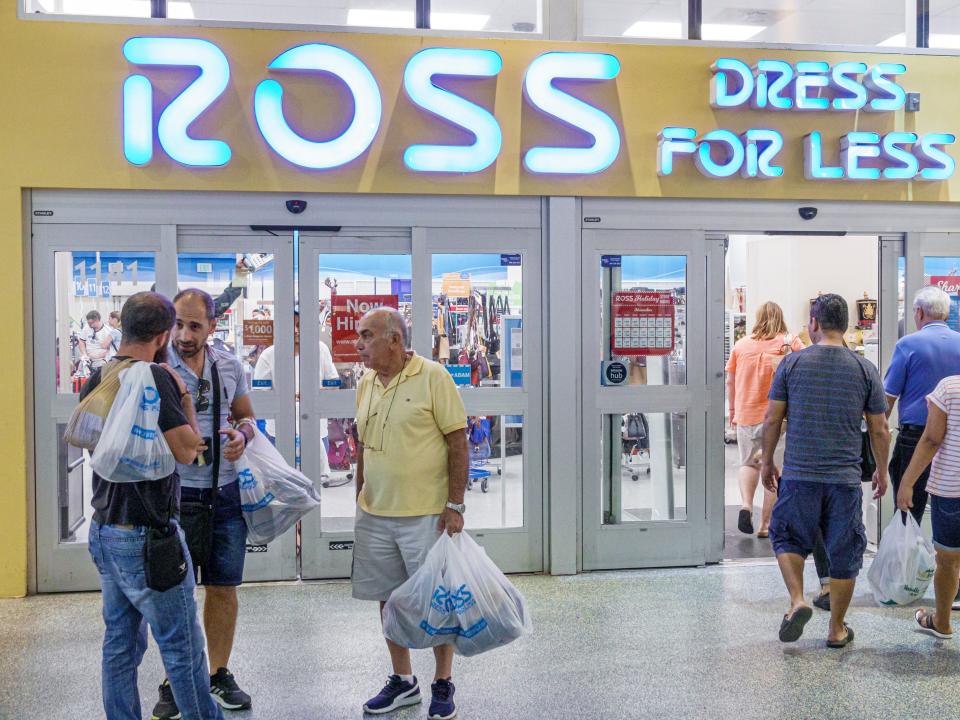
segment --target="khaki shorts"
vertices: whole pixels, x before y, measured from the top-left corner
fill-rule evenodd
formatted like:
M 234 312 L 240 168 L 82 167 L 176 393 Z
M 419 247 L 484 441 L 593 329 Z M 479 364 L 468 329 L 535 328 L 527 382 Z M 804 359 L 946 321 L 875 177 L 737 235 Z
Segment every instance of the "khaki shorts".
M 762 439 L 763 423 L 753 425 L 737 425 L 737 438 L 740 466 L 759 468 L 762 455 Z M 782 472 L 783 466 L 785 443 L 785 435 L 782 433 L 774 454 L 774 462 Z
M 355 520 L 355 540 L 353 552 L 352 593 L 354 598 L 364 600 L 386 601 L 392 592 L 406 581 L 420 566 L 440 534 L 438 529 L 439 515 L 404 517 L 373 516 L 358 507 Z

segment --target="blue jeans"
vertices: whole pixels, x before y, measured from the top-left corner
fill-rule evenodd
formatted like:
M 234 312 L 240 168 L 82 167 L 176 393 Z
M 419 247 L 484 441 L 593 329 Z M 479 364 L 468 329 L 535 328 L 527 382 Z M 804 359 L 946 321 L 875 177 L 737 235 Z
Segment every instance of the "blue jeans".
M 89 550 L 100 576 L 105 628 L 102 663 L 102 684 L 103 702 L 107 720 L 141 720 L 141 707 L 137 684 L 137 671 L 147 646 L 147 629 L 149 625 L 159 648 L 175 699 L 184 720 L 223 720 L 221 711 L 210 696 L 210 682 L 202 632 L 199 624 L 194 596 L 193 572 L 189 572 L 181 584 L 165 592 L 153 591 L 146 586 L 143 556 L 146 528 L 128 529 L 91 522 L 89 539 Z M 180 535 L 185 555 L 189 558 L 181 530 Z

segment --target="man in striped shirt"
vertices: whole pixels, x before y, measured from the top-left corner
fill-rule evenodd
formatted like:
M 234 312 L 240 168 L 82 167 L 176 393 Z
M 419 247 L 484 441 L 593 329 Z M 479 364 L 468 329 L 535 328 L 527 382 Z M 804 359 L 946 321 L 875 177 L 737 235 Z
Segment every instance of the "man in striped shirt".
M 925 428 L 900 483 L 897 504 L 901 511 L 913 511 L 916 500 L 915 487 L 930 464 L 929 476 L 926 482 L 926 492 L 930 501 L 934 545 L 937 553 L 936 568 L 934 579 L 936 610 L 932 613 L 922 608 L 917 611 L 915 617 L 922 630 L 940 639 L 952 639 L 951 607 L 960 585 L 960 375 L 954 375 L 943 379 L 927 397 L 928 413 Z
M 861 424 L 866 414 L 874 455 L 886 459 L 890 444 L 883 387 L 876 367 L 846 347 L 843 338 L 849 319 L 847 300 L 832 293 L 819 297 L 811 306 L 808 332 L 815 345 L 786 356 L 775 373 L 764 423 L 761 475 L 765 488 L 778 494 L 770 525 L 770 537 L 792 603 L 783 619 L 779 635 L 781 642 L 796 642 L 813 613 L 803 596 L 803 572 L 806 556 L 813 551 L 821 530 L 830 565 L 831 616 L 827 647 L 842 648 L 853 639 L 853 631 L 844 621 L 867 542 L 862 517 L 861 462 L 862 437 Z M 774 454 L 785 418 L 788 427 L 783 472 L 774 465 Z M 884 495 L 887 484 L 887 470 L 882 464 L 873 481 L 874 498 Z

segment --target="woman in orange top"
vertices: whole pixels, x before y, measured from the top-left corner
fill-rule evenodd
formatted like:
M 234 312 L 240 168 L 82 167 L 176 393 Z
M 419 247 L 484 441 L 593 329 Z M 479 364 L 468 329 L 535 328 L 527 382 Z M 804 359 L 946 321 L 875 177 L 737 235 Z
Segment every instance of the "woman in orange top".
M 738 529 L 745 534 L 753 534 L 752 510 L 759 479 L 759 468 L 762 449 L 762 428 L 768 402 L 768 395 L 775 369 L 786 354 L 803 348 L 803 342 L 789 335 L 780 306 L 773 302 L 766 302 L 758 308 L 751 336 L 740 339 L 734 346 L 726 367 L 730 424 L 736 428 L 740 462 L 738 477 L 742 503 L 738 521 Z M 767 537 L 770 517 L 776 496 L 765 489 L 758 537 Z M 775 454 L 777 465 L 782 466 L 785 439 L 782 435 Z

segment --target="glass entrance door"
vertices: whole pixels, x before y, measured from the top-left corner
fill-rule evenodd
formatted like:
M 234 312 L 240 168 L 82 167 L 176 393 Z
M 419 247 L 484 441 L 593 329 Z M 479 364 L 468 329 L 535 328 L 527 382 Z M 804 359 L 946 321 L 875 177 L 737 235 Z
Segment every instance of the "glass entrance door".
M 715 557 L 717 541 L 707 529 L 722 524 L 723 465 L 722 448 L 723 400 L 722 342 L 723 328 L 723 237 L 709 238 L 698 232 L 584 231 L 582 255 L 584 306 L 582 312 L 583 344 L 583 569 L 596 569 L 701 564 Z
M 364 371 L 353 348 L 355 322 L 365 310 L 383 303 L 397 308 L 408 318 L 414 351 L 445 365 L 460 385 L 470 424 L 471 482 L 467 495 L 466 526 L 503 570 L 516 572 L 542 570 L 542 472 L 538 438 L 542 438 L 540 356 L 540 237 L 537 231 L 414 229 L 409 236 L 381 234 L 327 235 L 301 233 L 299 254 L 302 332 L 300 437 L 304 472 L 321 485 L 321 509 L 305 517 L 302 526 L 302 570 L 303 578 L 348 577 L 350 569 L 355 503 L 356 438 L 353 433 L 356 382 Z
M 218 317 L 217 328 L 208 342 L 234 355 L 242 365 L 260 430 L 273 442 L 292 466 L 296 456 L 296 413 L 294 344 L 295 340 L 293 234 L 239 233 L 236 229 L 209 230 L 186 227 L 180 229 L 177 240 L 177 289 L 194 287 L 204 290 L 213 297 Z M 294 527 L 268 546 L 248 544 L 244 572 L 244 581 L 264 581 L 297 578 L 296 531 Z
M 158 277 L 157 267 L 161 249 L 160 226 L 100 225 L 64 225 L 36 225 L 33 230 L 35 435 L 36 459 L 37 589 L 42 592 L 95 590 L 100 587 L 97 573 L 86 548 L 91 517 L 92 475 L 89 452 L 67 445 L 63 440 L 64 429 L 78 401 L 78 394 L 94 370 L 115 354 L 119 343 L 110 313 L 118 313 L 127 296 L 150 289 Z

